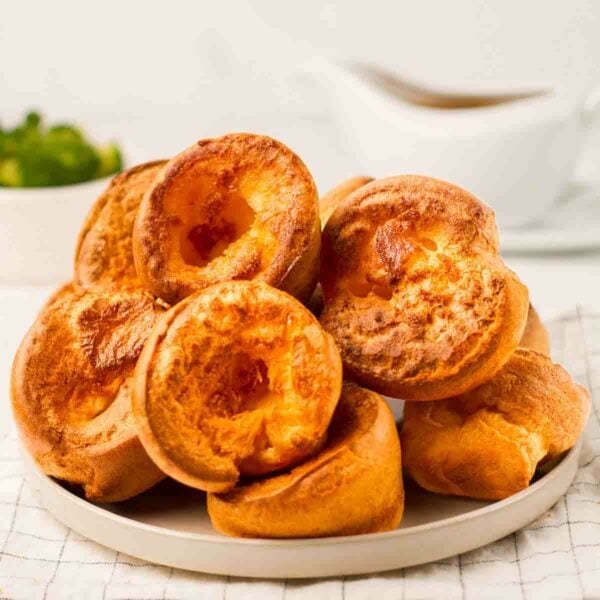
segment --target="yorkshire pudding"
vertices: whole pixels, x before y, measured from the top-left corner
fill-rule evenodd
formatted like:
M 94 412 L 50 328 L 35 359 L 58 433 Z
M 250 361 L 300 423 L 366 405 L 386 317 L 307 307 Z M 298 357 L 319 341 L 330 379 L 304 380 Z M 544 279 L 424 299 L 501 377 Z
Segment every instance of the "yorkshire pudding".
M 161 309 L 146 291 L 125 291 L 108 294 L 84 291 L 72 285 L 65 285 L 52 296 L 25 337 L 15 357 L 12 374 L 12 399 L 15 418 L 24 444 L 46 474 L 83 486 L 86 498 L 100 502 L 109 502 L 127 499 L 149 488 L 164 476 L 148 457 L 138 439 L 130 405 L 130 378 L 145 340 Z
M 109 290 L 140 287 L 133 260 L 132 241 L 132 231 L 135 218 L 142 197 L 167 161 L 155 161 L 136 166 L 116 176 L 104 192 L 93 205 L 84 223 L 78 239 L 75 256 L 75 281 L 87 289 Z
M 343 181 L 333 188 L 320 198 L 319 204 L 320 206 L 320 218 L 322 227 L 324 228 L 329 218 L 338 205 L 348 196 L 355 191 L 373 180 L 373 178 L 365 176 L 356 176 Z
M 519 346 L 535 350 L 540 353 L 550 356 L 550 337 L 548 332 L 534 307 L 530 303 L 526 324 Z
M 421 176 L 402 176 L 374 181 L 361 187 L 340 204 L 328 221 L 323 233 L 321 279 L 326 305 L 320 319 L 323 326 L 334 338 L 341 352 L 346 374 L 367 387 L 390 396 L 413 400 L 434 400 L 452 396 L 476 387 L 497 372 L 515 350 L 524 329 L 528 306 L 528 290 L 503 263 L 498 252 L 497 232 L 492 211 L 466 191 L 443 181 Z
M 372 178 L 364 176 L 357 176 L 344 181 L 333 188 L 319 200 L 321 225 L 323 228 L 330 216 L 343 199 L 360 187 L 372 181 Z M 310 299 L 306 304 L 309 309 L 318 318 L 322 311 L 324 304 L 323 292 L 320 284 L 317 284 Z
M 404 498 L 401 470 L 401 454 L 398 436 L 393 416 L 385 401 L 377 394 L 345 382 L 340 400 L 330 426 L 328 441 L 321 451 L 309 460 L 287 472 L 240 485 L 226 495 L 208 494 L 208 511 L 214 526 L 224 534 L 235 536 L 273 538 L 334 536 L 378 532 L 393 529 L 399 524 L 403 514 Z
M 583 429 L 589 410 L 589 396 L 586 390 L 573 382 L 567 372 L 547 357 L 534 351 L 519 348 L 505 366 L 487 383 L 460 396 L 436 402 L 406 403 L 401 436 L 405 470 L 422 487 L 432 492 L 495 500 L 507 497 L 527 487 L 539 463 L 556 457 L 574 445 Z
M 185 484 L 208 491 L 227 491 L 233 487 L 241 475 L 258 475 L 288 467 L 308 457 L 322 444 L 341 390 L 341 361 L 333 340 L 321 328 L 314 316 L 291 296 L 259 281 L 233 281 L 216 284 L 183 300 L 168 311 L 153 331 L 138 362 L 133 398 L 133 408 L 141 441 L 154 462 L 167 474 Z
M 268 137 L 249 134 L 232 134 L 219 138 L 202 140 L 172 159 L 141 203 L 134 229 L 134 256 L 138 274 L 147 288 L 167 302 L 172 304 L 220 280 L 259 279 L 307 301 L 317 281 L 320 234 L 317 193 L 312 177 L 302 161 L 286 146 Z

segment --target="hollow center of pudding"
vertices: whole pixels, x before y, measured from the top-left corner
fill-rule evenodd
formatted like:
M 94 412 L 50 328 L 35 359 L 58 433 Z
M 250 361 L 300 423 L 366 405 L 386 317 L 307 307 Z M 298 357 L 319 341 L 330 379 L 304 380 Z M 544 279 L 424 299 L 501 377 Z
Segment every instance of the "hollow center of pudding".
M 66 423 L 74 426 L 83 424 L 88 422 L 99 416 L 110 408 L 115 401 L 126 379 L 126 375 L 112 378 L 102 383 L 98 382 L 96 385 L 90 386 L 83 383 L 80 387 L 76 387 L 72 390 L 70 395 L 64 405 L 63 417 Z
M 204 266 L 225 252 L 230 245 L 244 235 L 250 228 L 254 219 L 255 213 L 242 195 L 237 192 L 231 191 L 225 192 L 215 190 L 201 196 L 192 195 L 188 202 L 183 215 L 183 226 L 180 240 L 181 254 L 185 263 L 194 266 Z
M 231 413 L 239 413 L 259 409 L 269 402 L 272 395 L 269 388 L 270 381 L 267 366 L 263 360 L 253 358 L 247 354 L 241 353 L 233 356 L 230 378 Z
M 112 403 L 115 398 L 99 392 L 80 398 L 73 398 L 68 406 L 68 410 L 65 416 L 67 422 L 73 425 L 84 423 L 90 421 L 104 412 Z
M 392 219 L 383 224 L 375 231 L 374 235 L 363 242 L 362 249 L 358 255 L 363 257 L 363 261 L 355 271 L 348 279 L 348 290 L 354 297 L 365 298 L 372 294 L 384 300 L 388 301 L 392 299 L 396 287 L 405 273 L 416 261 L 428 259 L 428 254 L 438 252 L 438 245 L 433 239 L 420 235 L 410 227 L 406 227 L 404 223 Z
M 262 359 L 254 357 L 244 352 L 239 352 L 227 359 L 228 365 L 226 370 L 222 373 L 220 389 L 213 392 L 208 403 L 208 414 L 222 418 L 230 419 L 235 416 L 256 411 L 260 411 L 272 405 L 278 397 L 271 389 L 268 366 Z M 203 421 L 207 413 L 203 412 L 200 418 Z

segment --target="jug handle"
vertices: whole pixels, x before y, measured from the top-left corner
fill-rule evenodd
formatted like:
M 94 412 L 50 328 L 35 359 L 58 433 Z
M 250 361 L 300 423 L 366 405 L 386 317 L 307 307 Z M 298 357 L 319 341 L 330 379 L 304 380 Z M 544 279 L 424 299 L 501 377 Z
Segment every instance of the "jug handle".
M 582 104 L 581 111 L 582 118 L 585 124 L 590 124 L 600 117 L 600 84 L 597 84 L 586 93 Z

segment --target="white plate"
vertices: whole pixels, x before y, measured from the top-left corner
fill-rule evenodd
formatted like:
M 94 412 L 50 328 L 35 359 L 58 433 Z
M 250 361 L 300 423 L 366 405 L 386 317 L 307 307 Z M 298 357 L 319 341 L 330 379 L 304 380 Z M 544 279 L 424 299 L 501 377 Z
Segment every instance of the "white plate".
M 168 481 L 125 503 L 99 506 L 85 501 L 43 474 L 29 456 L 25 458 L 28 479 L 39 492 L 42 504 L 59 520 L 82 535 L 121 552 L 152 562 L 185 569 L 223 575 L 271 578 L 290 578 L 352 575 L 394 569 L 438 560 L 485 545 L 523 527 L 545 512 L 566 492 L 576 473 L 580 448 L 578 443 L 553 470 L 525 490 L 503 501 L 492 503 L 440 496 L 424 492 L 411 485 L 408 489 L 405 516 L 400 527 L 392 532 L 332 538 L 288 540 L 241 539 L 224 537 L 213 530 L 206 512 L 203 494 Z
M 502 252 L 507 254 L 514 253 L 542 253 L 575 252 L 585 251 L 600 248 L 600 184 L 595 188 L 573 190 L 568 198 L 563 200 L 550 210 L 540 222 L 529 227 L 518 229 L 501 229 L 500 234 L 500 243 Z

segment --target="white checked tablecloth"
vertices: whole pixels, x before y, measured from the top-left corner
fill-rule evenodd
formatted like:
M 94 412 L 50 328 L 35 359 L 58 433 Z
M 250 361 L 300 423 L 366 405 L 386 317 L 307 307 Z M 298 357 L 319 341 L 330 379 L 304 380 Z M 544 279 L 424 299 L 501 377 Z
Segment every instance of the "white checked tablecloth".
M 554 359 L 568 368 L 575 378 L 591 390 L 594 401 L 579 470 L 567 494 L 548 512 L 522 530 L 484 548 L 431 564 L 368 576 L 318 580 L 265 581 L 229 578 L 186 572 L 150 564 L 91 542 L 59 523 L 40 506 L 33 491 L 23 479 L 23 467 L 14 430 L 0 439 L 0 599 L 25 600 L 68 598 L 94 600 L 125 599 L 227 599 L 285 600 L 326 598 L 331 600 L 440 599 L 505 599 L 543 600 L 600 599 L 600 314 L 589 314 L 580 309 L 550 323 Z

